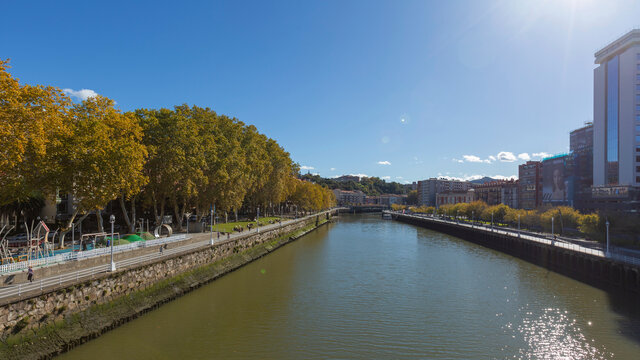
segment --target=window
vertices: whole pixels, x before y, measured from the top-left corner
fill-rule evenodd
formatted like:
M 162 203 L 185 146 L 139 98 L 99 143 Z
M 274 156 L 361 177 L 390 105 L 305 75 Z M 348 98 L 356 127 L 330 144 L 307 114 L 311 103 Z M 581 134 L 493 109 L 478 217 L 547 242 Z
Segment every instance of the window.
M 636 166 L 636 172 L 639 172 L 640 174 L 640 166 Z
M 636 132 L 640 132 L 640 125 L 636 125 Z
M 636 135 L 636 142 L 640 143 L 640 135 Z
M 640 164 L 640 156 L 636 156 L 636 162 L 639 162 Z
M 636 76 L 636 80 L 639 81 L 640 81 L 640 74 L 637 74 Z
M 636 178 L 636 182 L 640 183 L 640 176 L 637 176 Z
M 640 153 L 640 147 L 636 147 L 636 152 Z
M 636 104 L 640 104 L 640 94 L 637 94 L 636 97 Z

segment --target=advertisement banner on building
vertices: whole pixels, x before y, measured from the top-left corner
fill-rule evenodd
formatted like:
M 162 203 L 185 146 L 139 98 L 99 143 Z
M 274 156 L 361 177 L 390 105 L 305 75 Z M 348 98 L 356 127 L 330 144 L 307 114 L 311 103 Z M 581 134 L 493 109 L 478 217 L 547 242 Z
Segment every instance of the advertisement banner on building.
M 548 159 L 543 162 L 543 204 L 555 206 L 563 205 L 572 206 L 573 202 L 574 178 L 572 168 L 572 158 L 570 154 L 564 156 Z

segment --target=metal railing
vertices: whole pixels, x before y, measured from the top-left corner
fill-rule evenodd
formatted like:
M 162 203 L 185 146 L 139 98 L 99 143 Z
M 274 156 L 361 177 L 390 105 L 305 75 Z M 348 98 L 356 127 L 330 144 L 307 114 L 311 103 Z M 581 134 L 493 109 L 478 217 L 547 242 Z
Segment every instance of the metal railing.
M 480 231 L 506 235 L 513 237 L 524 239 L 544 244 L 594 256 L 606 258 L 632 265 L 640 266 L 640 257 L 636 257 L 617 253 L 614 250 L 607 253 L 603 250 L 595 249 L 567 242 L 561 239 L 548 238 L 545 236 L 535 236 L 528 232 L 519 231 L 515 229 L 506 229 L 466 223 L 467 222 L 459 222 L 435 217 L 427 215 L 403 214 L 395 211 L 394 215 L 418 219 L 423 219 L 436 222 L 440 222 L 453 225 L 470 228 Z
M 23 271 L 30 266 L 34 267 L 50 265 L 70 261 L 80 260 L 109 254 L 111 250 L 109 246 L 90 250 L 74 252 L 72 251 L 67 253 L 25 261 L 0 265 L 0 274 L 5 274 L 19 271 Z M 140 241 L 122 245 L 114 246 L 114 253 L 124 252 L 155 245 L 168 243 L 185 240 L 187 238 L 186 233 L 174 236 L 147 241 Z

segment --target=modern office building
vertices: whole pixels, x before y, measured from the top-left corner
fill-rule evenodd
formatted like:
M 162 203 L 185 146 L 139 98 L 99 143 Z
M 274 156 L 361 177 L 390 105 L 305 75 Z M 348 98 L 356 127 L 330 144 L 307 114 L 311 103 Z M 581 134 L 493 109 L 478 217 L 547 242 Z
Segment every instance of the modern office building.
M 579 210 L 588 211 L 593 210 L 592 201 L 592 192 L 591 188 L 593 184 L 593 123 L 588 123 L 583 127 L 575 130 L 570 133 L 570 150 L 573 155 L 574 168 L 573 166 L 574 184 L 574 207 Z
M 640 29 L 634 29 L 595 53 L 595 62 L 598 66 L 594 71 L 593 175 L 592 199 L 602 207 L 612 206 L 619 209 L 630 210 L 638 210 L 637 188 L 640 184 Z
M 528 161 L 524 164 L 519 165 L 519 172 L 518 205 L 520 209 L 532 210 L 536 209 L 542 205 L 542 184 L 543 180 L 542 173 L 542 161 Z
M 419 205 L 430 206 L 436 206 L 436 194 L 448 191 L 459 192 L 465 192 L 472 188 L 472 183 L 465 181 L 431 178 L 430 179 L 419 181 L 417 189 Z

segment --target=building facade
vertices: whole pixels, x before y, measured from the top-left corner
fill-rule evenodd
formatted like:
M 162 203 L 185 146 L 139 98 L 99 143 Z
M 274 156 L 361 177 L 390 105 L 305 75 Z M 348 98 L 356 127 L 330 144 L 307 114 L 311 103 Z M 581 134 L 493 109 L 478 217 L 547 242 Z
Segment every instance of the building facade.
M 472 203 L 475 199 L 475 189 L 470 189 L 465 192 L 447 191 L 436 194 L 436 203 L 438 208 L 443 205 L 449 205 L 461 203 Z
M 640 29 L 634 29 L 595 53 L 595 62 L 598 66 L 594 70 L 593 176 L 592 196 L 596 207 L 606 206 L 608 202 L 616 208 L 627 210 L 639 210 L 637 198 L 631 195 L 637 193 L 637 189 L 640 185 Z M 609 198 L 607 194 L 616 194 Z
M 333 191 L 336 198 L 337 205 L 354 205 L 365 204 L 366 195 L 361 191 L 354 191 L 335 189 Z
M 504 204 L 512 208 L 518 208 L 518 192 L 519 180 L 501 180 L 499 181 L 493 181 L 478 185 L 475 186 L 475 199 L 478 200 L 483 201 L 489 205 L 493 205 Z
M 430 206 L 437 206 L 436 195 L 443 192 L 465 192 L 472 188 L 472 183 L 465 181 L 432 178 L 418 182 L 417 187 L 419 205 Z
M 567 154 L 561 154 L 543 159 L 542 163 L 543 175 L 543 205 L 548 206 L 574 206 L 574 191 L 575 187 L 574 164 L 574 156 L 571 152 Z
M 519 165 L 518 206 L 520 209 L 532 210 L 536 209 L 542 205 L 542 185 L 543 180 L 542 175 L 542 161 L 528 161 L 524 164 Z
M 591 188 L 593 184 L 593 123 L 588 123 L 583 127 L 575 130 L 570 133 L 570 149 L 573 156 L 574 168 L 573 166 L 574 184 L 574 200 L 573 205 L 576 209 L 584 211 L 594 210 L 591 202 L 592 192 Z

